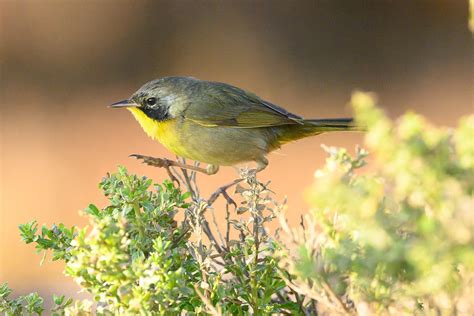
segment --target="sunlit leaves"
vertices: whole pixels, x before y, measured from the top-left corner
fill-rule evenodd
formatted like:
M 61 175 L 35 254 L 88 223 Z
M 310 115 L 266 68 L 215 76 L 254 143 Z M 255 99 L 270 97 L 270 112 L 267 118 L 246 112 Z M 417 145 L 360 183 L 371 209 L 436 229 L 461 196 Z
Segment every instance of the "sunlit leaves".
M 348 289 L 341 297 L 349 296 L 356 304 L 367 306 L 377 311 L 392 309 L 415 313 L 421 306 L 428 311 L 438 310 L 443 313 L 466 312 L 468 282 L 473 282 L 474 242 L 473 182 L 474 140 L 474 115 L 463 119 L 456 130 L 431 126 L 422 116 L 408 112 L 394 123 L 378 108 L 372 95 L 358 92 L 352 98 L 358 124 L 366 128 L 365 143 L 373 163 L 367 168 L 360 170 L 367 153 L 358 149 L 354 158 L 345 149 L 325 148 L 328 154 L 325 167 L 316 172 L 314 184 L 307 193 L 308 199 L 313 207 L 312 213 L 319 242 L 310 244 L 297 239 L 293 241 L 301 251 L 285 262 L 286 266 L 304 283 L 303 278 L 308 277 L 313 284 L 320 284 L 313 290 L 317 293 L 328 293 L 328 285 L 337 293 L 342 288 Z

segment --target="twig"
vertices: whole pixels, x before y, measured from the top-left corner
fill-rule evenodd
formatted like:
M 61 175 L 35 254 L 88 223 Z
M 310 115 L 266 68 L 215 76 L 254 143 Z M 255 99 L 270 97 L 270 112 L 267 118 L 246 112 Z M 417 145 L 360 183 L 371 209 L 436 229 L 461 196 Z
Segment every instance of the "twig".
M 178 186 L 180 186 L 181 183 L 184 183 L 184 181 L 180 174 L 179 173 L 175 168 L 171 167 L 170 166 L 167 170 L 168 172 L 169 170 L 168 175 L 171 181 L 175 182 L 176 178 Z
M 306 226 L 305 228 L 304 218 L 302 214 L 300 217 L 300 225 L 302 228 L 303 232 L 306 232 Z M 303 233 L 304 242 L 306 243 L 307 242 L 306 235 L 307 234 Z
M 202 224 L 203 230 L 206 235 L 210 241 L 212 246 L 217 250 L 219 254 L 221 254 L 224 259 L 226 253 L 219 245 L 210 228 L 209 225 L 208 221 L 203 217 L 202 220 Z
M 208 310 L 209 314 L 214 315 L 218 315 L 218 316 L 222 315 L 222 313 L 220 307 L 215 308 L 214 304 L 213 306 L 212 304 L 207 297 L 203 295 L 203 293 L 199 290 L 198 285 L 194 285 L 195 290 L 198 295 L 205 304 Z
M 199 193 L 197 189 L 197 184 L 195 180 L 197 178 L 195 177 L 196 171 L 191 171 L 191 175 L 188 174 L 188 170 L 182 168 L 180 169 L 183 175 L 184 180 L 181 179 L 183 183 L 185 183 L 187 191 L 191 193 L 193 201 L 197 201 L 199 197 Z M 179 161 L 183 164 L 186 165 L 186 160 L 183 158 L 177 157 L 178 161 Z M 194 166 L 198 167 L 200 165 L 198 164 L 194 164 Z
M 321 303 L 326 306 L 329 310 L 338 310 L 338 308 L 334 306 L 331 301 L 328 300 L 315 291 L 304 284 L 298 285 L 296 284 L 292 281 L 280 271 L 279 276 L 284 280 L 288 287 L 301 294 L 307 297 L 315 300 L 320 303 Z
M 338 304 L 340 308 L 341 308 L 348 314 L 353 314 L 353 311 L 347 308 L 346 304 L 342 301 L 340 297 L 334 292 L 330 284 L 323 278 L 322 286 Z
M 236 203 L 230 197 L 226 191 L 226 190 L 235 185 L 243 181 L 244 180 L 242 177 L 241 179 L 237 179 L 230 183 L 226 185 L 220 187 L 213 193 L 211 195 L 208 199 L 208 205 L 211 206 L 217 199 L 221 194 L 226 200 L 228 204 L 231 204 L 237 207 Z
M 190 226 L 186 226 L 183 231 L 177 238 L 173 240 L 171 249 L 172 248 L 176 247 L 181 240 L 187 235 L 191 228 Z
M 318 314 L 317 301 L 313 299 L 309 299 L 311 300 L 311 305 L 315 316 L 318 316 Z
M 304 308 L 303 301 L 302 301 L 300 296 L 294 289 L 290 288 L 291 292 L 293 293 L 298 304 L 301 312 L 305 314 L 305 315 L 309 315 L 308 314 Z
M 223 246 L 224 245 L 224 241 L 220 228 L 218 226 L 215 214 L 214 209 L 211 208 L 210 211 L 212 219 L 214 225 L 220 240 L 220 242 Z
M 229 251 L 230 233 L 230 215 L 229 206 L 227 203 L 225 207 L 226 209 L 226 237 L 225 239 L 226 243 L 226 247 Z

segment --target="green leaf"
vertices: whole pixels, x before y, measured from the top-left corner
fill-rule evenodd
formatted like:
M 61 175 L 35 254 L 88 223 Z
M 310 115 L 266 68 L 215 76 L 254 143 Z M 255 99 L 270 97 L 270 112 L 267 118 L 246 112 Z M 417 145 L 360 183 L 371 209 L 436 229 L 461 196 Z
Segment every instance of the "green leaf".
M 102 215 L 100 210 L 93 204 L 89 204 L 89 206 L 88 207 L 84 209 L 84 212 L 88 214 L 93 216 L 94 217 L 100 218 Z

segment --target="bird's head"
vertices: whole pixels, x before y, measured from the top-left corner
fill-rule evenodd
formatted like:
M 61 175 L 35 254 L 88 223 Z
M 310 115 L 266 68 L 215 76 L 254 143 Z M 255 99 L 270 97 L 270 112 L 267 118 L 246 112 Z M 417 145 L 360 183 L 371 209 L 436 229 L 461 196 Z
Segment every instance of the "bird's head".
M 126 108 L 131 111 L 134 115 L 143 113 L 149 118 L 158 121 L 162 121 L 174 118 L 179 115 L 180 112 L 186 104 L 186 95 L 185 91 L 189 83 L 193 81 L 193 78 L 175 77 L 166 77 L 159 79 L 153 80 L 145 84 L 141 87 L 128 99 L 114 103 L 109 107 L 116 108 Z
M 112 104 L 110 107 L 115 108 L 126 108 L 134 114 L 141 114 L 141 112 L 151 119 L 159 121 L 167 120 L 171 118 L 169 111 L 171 104 L 170 99 L 170 95 L 167 91 L 166 87 L 160 79 L 154 80 L 147 83 L 140 88 L 129 98 Z

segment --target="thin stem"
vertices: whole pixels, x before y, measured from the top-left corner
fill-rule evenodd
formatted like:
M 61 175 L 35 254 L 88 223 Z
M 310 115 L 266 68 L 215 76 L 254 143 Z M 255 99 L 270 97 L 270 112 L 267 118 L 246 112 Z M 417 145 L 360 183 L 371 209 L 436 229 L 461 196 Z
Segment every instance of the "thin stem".
M 226 248 L 229 249 L 230 235 L 230 217 L 229 204 L 226 204 L 226 235 L 225 240 L 226 244 Z
M 220 254 L 221 254 L 223 258 L 226 253 L 219 245 L 219 244 L 213 234 L 209 226 L 209 224 L 205 218 L 203 218 L 202 223 L 203 230 L 211 242 L 211 243 L 218 252 Z
M 257 273 L 258 261 L 260 246 L 259 230 L 260 222 L 260 212 L 258 206 L 259 194 L 256 181 L 251 181 L 252 201 L 250 210 L 253 218 L 253 227 L 254 247 L 255 247 L 253 267 L 251 275 L 252 289 L 253 306 L 255 314 L 258 314 L 259 309 L 258 298 L 258 286 Z
M 339 307 L 343 309 L 347 314 L 353 314 L 353 311 L 349 309 L 346 305 L 341 299 L 333 290 L 329 283 L 324 279 L 323 280 L 322 284 L 324 288 L 330 295 L 333 299 L 334 300 L 338 303 Z
M 221 231 L 218 226 L 214 210 L 211 207 L 210 211 L 214 226 L 219 237 L 220 241 L 221 244 L 224 245 L 224 240 Z

